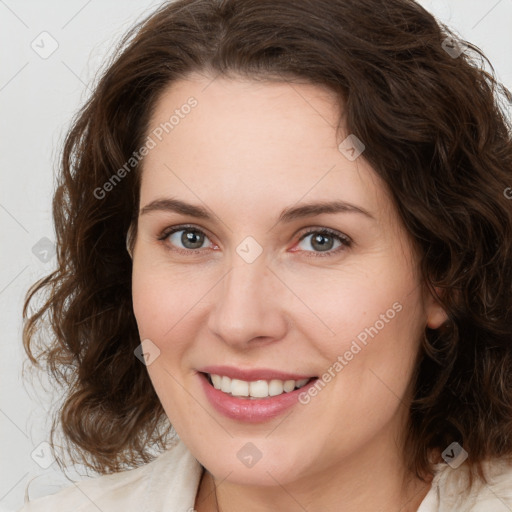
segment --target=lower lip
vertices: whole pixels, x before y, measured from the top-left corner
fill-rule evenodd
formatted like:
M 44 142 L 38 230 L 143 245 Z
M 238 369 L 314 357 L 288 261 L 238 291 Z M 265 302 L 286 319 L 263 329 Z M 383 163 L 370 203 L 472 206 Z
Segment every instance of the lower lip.
M 251 423 L 263 422 L 275 418 L 294 405 L 298 403 L 298 395 L 308 390 L 308 388 L 314 385 L 317 379 L 313 379 L 307 384 L 301 388 L 293 391 L 272 397 L 260 399 L 253 399 L 234 397 L 215 388 L 211 385 L 206 375 L 202 373 L 198 373 L 203 388 L 208 399 L 214 408 L 220 413 L 229 418 L 240 421 Z

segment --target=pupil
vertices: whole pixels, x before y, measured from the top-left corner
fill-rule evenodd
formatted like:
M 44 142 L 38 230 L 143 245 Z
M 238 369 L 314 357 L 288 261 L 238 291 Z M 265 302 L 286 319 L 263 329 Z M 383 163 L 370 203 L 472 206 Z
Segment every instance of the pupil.
M 193 249 L 200 248 L 204 241 L 204 236 L 198 232 L 192 231 L 184 231 L 181 237 L 181 241 L 185 247 Z
M 331 249 L 333 245 L 333 238 L 328 235 L 320 234 L 318 234 L 313 237 L 312 242 L 312 246 L 320 251 L 325 251 Z

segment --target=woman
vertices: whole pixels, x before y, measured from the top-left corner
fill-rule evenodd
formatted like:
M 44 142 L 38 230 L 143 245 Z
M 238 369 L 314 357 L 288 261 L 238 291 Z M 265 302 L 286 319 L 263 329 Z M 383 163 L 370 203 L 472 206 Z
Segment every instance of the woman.
M 384 511 L 505 510 L 512 508 L 512 380 L 511 297 L 512 205 L 505 192 L 512 182 L 512 134 L 501 101 L 512 96 L 478 65 L 479 50 L 458 40 L 417 4 L 409 0 L 307 1 L 227 0 L 181 0 L 166 5 L 131 31 L 67 136 L 54 203 L 59 269 L 30 290 L 24 311 L 36 293 L 50 291 L 47 302 L 26 320 L 24 342 L 33 363 L 42 363 L 69 390 L 54 424 L 53 437 L 61 427 L 70 458 L 104 475 L 27 504 L 23 510 L 195 510 L 199 511 L 280 510 Z M 37 346 L 36 335 L 47 314 L 56 337 L 49 345 Z

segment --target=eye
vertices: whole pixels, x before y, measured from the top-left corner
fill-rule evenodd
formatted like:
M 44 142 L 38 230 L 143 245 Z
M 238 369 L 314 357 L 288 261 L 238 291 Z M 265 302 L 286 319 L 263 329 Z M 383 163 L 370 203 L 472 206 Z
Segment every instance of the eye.
M 326 253 L 325 255 L 329 255 L 337 253 L 352 244 L 350 238 L 336 231 L 325 228 L 321 228 L 323 229 L 311 230 L 302 235 L 297 246 L 302 250 L 307 252 L 322 253 Z M 324 254 L 318 254 L 323 256 Z
M 192 252 L 207 247 L 209 242 L 210 246 L 212 243 L 203 231 L 193 226 L 178 226 L 165 230 L 158 239 L 169 245 L 174 246 L 179 252 Z
M 315 256 L 326 256 L 335 254 L 352 245 L 351 239 L 347 236 L 337 231 L 326 228 L 319 228 L 305 233 L 301 236 L 297 245 L 298 249 L 293 249 L 294 253 L 297 250 L 314 253 Z M 188 254 L 198 252 L 208 247 L 215 248 L 217 247 L 202 230 L 194 226 L 182 226 L 169 227 L 157 238 L 166 245 L 169 249 Z

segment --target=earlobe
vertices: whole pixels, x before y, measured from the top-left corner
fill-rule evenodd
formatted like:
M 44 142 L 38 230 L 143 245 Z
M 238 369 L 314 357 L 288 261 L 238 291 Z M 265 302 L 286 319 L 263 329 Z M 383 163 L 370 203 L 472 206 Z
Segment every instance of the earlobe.
M 445 311 L 441 304 L 436 300 L 436 298 L 429 294 L 429 304 L 427 314 L 427 326 L 431 329 L 437 329 L 448 320 L 448 316 Z M 442 294 L 442 290 L 435 288 L 436 294 L 440 297 Z
M 448 316 L 444 310 L 439 304 L 436 308 L 435 306 L 429 313 L 427 320 L 427 326 L 431 329 L 437 329 L 448 320 Z

